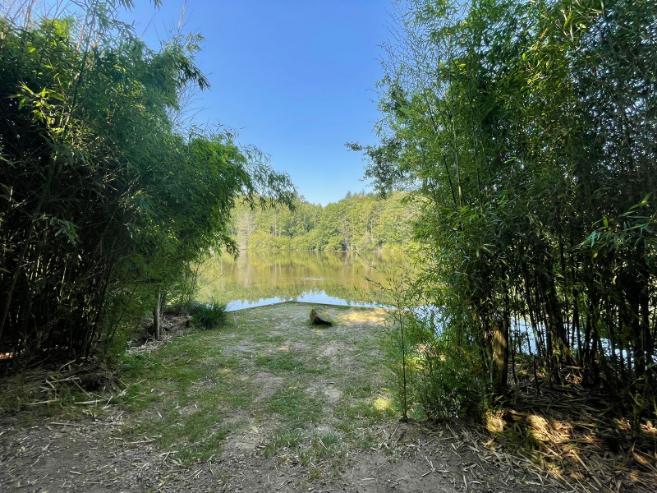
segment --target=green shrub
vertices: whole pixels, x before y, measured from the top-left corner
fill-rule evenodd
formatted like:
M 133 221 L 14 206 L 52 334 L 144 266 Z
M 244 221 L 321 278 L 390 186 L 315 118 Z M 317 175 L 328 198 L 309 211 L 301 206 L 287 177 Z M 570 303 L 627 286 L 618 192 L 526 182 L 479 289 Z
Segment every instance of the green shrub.
M 212 329 L 221 326 L 225 320 L 225 313 L 226 305 L 213 302 L 207 303 L 191 302 L 189 309 L 189 313 L 192 317 L 193 322 L 198 326 L 207 329 Z
M 466 339 L 460 341 L 450 329 L 442 329 L 438 331 L 435 321 L 416 317 L 410 311 L 398 312 L 386 344 L 387 359 L 395 379 L 396 394 L 402 414 L 431 419 L 442 419 L 476 417 L 480 415 L 484 407 L 487 394 L 486 389 L 485 373 L 478 354 Z
M 418 377 L 415 383 L 415 393 L 419 402 L 427 416 L 436 419 L 447 419 L 455 417 L 464 418 L 474 418 L 480 416 L 484 407 L 487 393 L 485 376 L 477 354 L 473 348 L 455 343 L 449 334 L 440 334 L 422 348 L 417 354 Z
M 162 295 L 186 299 L 195 286 L 195 266 L 209 250 L 235 250 L 230 227 L 231 210 L 238 199 L 291 203 L 294 192 L 288 177 L 272 171 L 259 151 L 240 148 L 229 132 L 181 131 L 172 116 L 181 109 L 181 96 L 194 85 L 202 89 L 209 84 L 194 62 L 198 37 L 175 38 L 157 51 L 150 50 L 128 25 L 118 21 L 118 8 L 132 2 L 111 0 L 80 3 L 79 20 L 59 19 L 20 22 L 21 16 L 0 17 L 0 256 L 0 349 L 18 354 L 22 360 L 63 362 L 98 353 L 99 348 L 111 355 L 120 324 L 136 326 L 145 312 L 151 312 Z M 222 309 L 207 307 L 201 317 L 204 326 L 220 322 Z

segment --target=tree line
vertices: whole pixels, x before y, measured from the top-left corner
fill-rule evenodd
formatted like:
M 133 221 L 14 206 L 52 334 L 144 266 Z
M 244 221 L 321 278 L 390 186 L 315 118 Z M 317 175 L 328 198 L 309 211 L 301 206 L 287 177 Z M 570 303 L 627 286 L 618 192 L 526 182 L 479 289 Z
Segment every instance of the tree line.
M 230 212 L 238 198 L 290 201 L 294 191 L 287 177 L 272 171 L 257 150 L 240 147 L 230 133 L 180 127 L 176 122 L 183 92 L 193 87 L 205 89 L 209 83 L 194 62 L 200 37 L 176 37 L 157 50 L 150 49 L 129 26 L 117 20 L 117 9 L 131 3 L 111 0 L 90 2 L 76 17 L 32 19 L 30 1 L 24 12 L 0 18 L 0 352 L 10 353 L 14 360 L 47 363 L 106 353 L 126 339 L 120 337 L 154 306 L 156 313 L 165 302 L 185 298 L 193 288 L 190 266 L 210 249 L 235 249 L 230 236 Z
M 290 207 L 283 205 L 265 209 L 254 209 L 247 204 L 241 204 L 234 210 L 233 229 L 237 243 L 242 250 L 265 251 L 299 250 L 314 251 L 331 251 L 344 253 L 398 251 L 413 239 L 412 226 L 417 207 L 409 202 L 406 193 L 397 191 L 384 198 L 371 194 L 349 194 L 340 201 L 323 206 L 311 203 L 301 198 L 296 198 Z
M 656 413 L 657 257 L 657 7 L 653 0 L 529 0 L 476 0 L 471 2 L 411 0 L 403 17 L 406 34 L 402 43 L 391 50 L 381 105 L 384 115 L 379 146 L 363 148 L 371 160 L 366 173 L 384 193 L 403 184 L 423 199 L 418 231 L 427 259 L 421 286 L 422 296 L 442 308 L 441 326 L 450 350 L 468 353 L 471 363 L 467 370 L 485 384 L 472 399 L 482 399 L 484 394 L 504 395 L 510 382 L 518 382 L 513 363 L 522 353 L 529 356 L 536 385 L 580 385 L 603 392 L 611 402 L 633 415 L 635 431 L 640 417 Z

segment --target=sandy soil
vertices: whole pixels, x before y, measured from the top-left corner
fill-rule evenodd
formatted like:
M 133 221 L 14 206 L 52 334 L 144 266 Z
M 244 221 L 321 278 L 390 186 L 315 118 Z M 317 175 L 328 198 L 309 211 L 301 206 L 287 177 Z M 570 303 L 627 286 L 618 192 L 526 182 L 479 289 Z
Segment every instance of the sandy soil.
M 162 447 L 154 436 L 135 437 L 129 430 L 162 411 L 156 407 L 136 414 L 120 404 L 110 403 L 73 420 L 54 415 L 34 421 L 21 415 L 0 417 L 0 491 L 58 492 L 175 491 L 273 491 L 416 492 L 587 491 L 585 485 L 567 484 L 542 476 L 528 463 L 486 447 L 487 437 L 467 428 L 444 425 L 426 426 L 420 423 L 401 423 L 391 413 L 373 414 L 367 424 L 345 422 L 344 406 L 373 402 L 386 396 L 385 377 L 371 369 L 380 355 L 376 341 L 380 338 L 385 314 L 379 310 L 353 309 L 330 309 L 338 324 L 322 330 L 308 326 L 309 305 L 293 303 L 235 313 L 232 326 L 204 335 L 203 343 L 221 345 L 221 355 L 241 359 L 239 382 L 248 382 L 254 389 L 251 401 L 234 410 L 221 422 L 229 431 L 215 455 L 189 463 L 178 459 L 176 447 Z M 285 424 L 283 417 L 262 410 L 292 379 L 313 402 L 323 403 L 316 420 L 297 427 L 303 436 L 295 447 L 271 447 L 272 442 Z M 289 354 L 304 362 L 306 370 L 280 370 L 258 366 L 255 356 Z M 201 379 L 194 388 L 198 397 L 177 409 L 181 421 L 194 414 L 203 403 L 203 390 L 210 383 Z M 324 443 L 316 438 L 328 433 L 337 435 L 337 443 L 322 450 Z M 312 362 L 324 365 L 325 371 L 313 371 Z M 362 391 L 353 390 L 357 380 Z M 355 438 L 368 436 L 362 443 Z

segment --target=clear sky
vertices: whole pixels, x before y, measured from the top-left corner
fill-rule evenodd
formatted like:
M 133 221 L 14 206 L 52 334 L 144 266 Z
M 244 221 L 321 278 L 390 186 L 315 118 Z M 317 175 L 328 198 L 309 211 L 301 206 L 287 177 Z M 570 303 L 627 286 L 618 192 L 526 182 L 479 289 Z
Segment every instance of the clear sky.
M 394 0 L 186 0 L 165 0 L 160 8 L 155 9 L 150 2 L 142 0 L 124 17 L 134 23 L 137 33 L 155 48 L 179 29 L 182 18 L 182 32 L 200 33 L 205 37 L 196 62 L 210 80 L 210 89 L 194 95 L 188 106 L 187 115 L 197 123 L 212 124 L 219 123 L 238 133 L 240 143 L 254 145 L 269 155 L 274 168 L 288 173 L 302 195 L 309 201 L 323 204 L 341 199 L 348 191 L 356 192 L 370 189 L 362 179 L 364 162 L 362 156 L 345 148 L 345 142 L 375 143 L 374 124 L 378 120 L 376 83 L 382 76 L 383 44 L 390 40 L 394 27 Z

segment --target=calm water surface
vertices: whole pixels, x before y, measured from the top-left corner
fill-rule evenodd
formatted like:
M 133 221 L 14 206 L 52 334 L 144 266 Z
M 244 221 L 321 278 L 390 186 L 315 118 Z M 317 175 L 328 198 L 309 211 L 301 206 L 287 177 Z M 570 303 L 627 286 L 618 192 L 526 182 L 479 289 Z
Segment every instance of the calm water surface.
M 292 301 L 357 306 L 384 306 L 389 304 L 381 287 L 394 285 L 401 272 L 408 270 L 409 264 L 399 257 L 361 256 L 350 257 L 338 255 L 295 252 L 268 256 L 244 252 L 237 259 L 227 256 L 213 258 L 204 263 L 199 271 L 201 289 L 200 300 L 226 303 L 228 311 Z M 522 339 L 521 349 L 523 353 L 536 354 L 536 341 L 528 320 L 513 320 L 514 337 Z M 415 311 L 422 317 L 433 317 L 436 331 L 440 331 L 440 310 L 432 305 L 416 307 Z M 607 339 L 602 339 L 603 348 L 609 355 L 610 349 Z M 625 358 L 631 357 L 623 350 Z
M 202 301 L 214 301 L 227 304 L 228 311 L 289 301 L 296 301 L 357 306 L 379 306 L 387 302 L 381 286 L 387 286 L 403 266 L 403 259 L 398 257 L 364 256 L 346 256 L 334 254 L 315 254 L 307 252 L 291 252 L 272 256 L 242 252 L 237 259 L 227 256 L 212 258 L 203 264 L 199 271 L 201 290 L 199 294 Z

